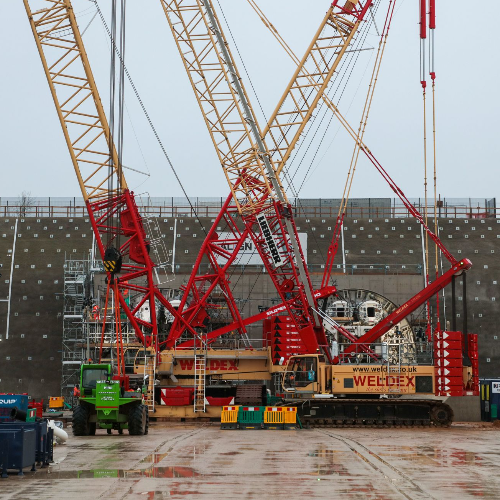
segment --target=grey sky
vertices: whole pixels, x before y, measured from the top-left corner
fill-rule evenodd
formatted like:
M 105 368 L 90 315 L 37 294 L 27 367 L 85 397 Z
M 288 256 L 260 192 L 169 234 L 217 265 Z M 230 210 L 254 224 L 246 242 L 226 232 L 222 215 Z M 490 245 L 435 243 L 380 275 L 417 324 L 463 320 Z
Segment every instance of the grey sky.
M 499 161 L 494 153 L 499 134 L 498 117 L 500 113 L 498 48 L 498 33 L 493 29 L 472 29 L 470 2 L 443 0 L 438 3 L 436 39 L 438 164 L 438 192 L 447 197 L 499 197 Z M 15 196 L 26 190 L 35 196 L 79 196 L 79 190 L 24 8 L 22 0 L 2 0 L 3 27 L 0 33 L 0 65 L 3 77 L 0 81 L 0 141 L 2 148 L 2 171 L 1 196 Z M 129 0 L 126 64 L 189 196 L 227 196 L 228 188 L 165 18 L 159 0 Z M 423 197 L 422 96 L 419 77 L 418 1 L 414 0 L 397 0 L 397 8 L 364 141 L 409 197 Z M 293 65 L 244 0 L 219 0 L 266 115 L 271 114 L 293 72 Z M 149 173 L 150 177 L 126 173 L 129 183 L 138 193 L 147 191 L 153 196 L 183 196 L 129 87 L 126 88 L 127 106 L 125 164 Z M 300 191 L 302 197 L 341 197 L 352 148 L 352 141 L 334 119 L 315 157 L 318 140 L 313 143 L 295 178 L 295 187 L 299 187 L 309 167 L 311 175 Z M 258 0 L 257 2 L 298 55 L 302 55 L 329 5 L 329 0 Z M 357 127 L 365 97 L 375 51 L 361 53 L 338 105 L 353 126 Z M 98 17 L 83 36 L 103 102 L 108 102 L 109 42 Z M 365 159 L 361 157 L 352 193 L 353 197 L 394 196 Z M 72 0 L 82 30 L 96 12 L 93 4 L 87 0 Z M 500 2 L 489 2 L 488 18 L 494 19 L 500 16 Z M 382 25 L 389 0 L 383 0 L 377 16 L 378 27 Z M 365 46 L 376 47 L 379 39 L 372 27 Z M 99 0 L 100 6 L 109 18 L 109 0 Z M 249 83 L 245 81 L 255 110 L 258 106 Z M 293 162 L 292 170 L 300 164 L 300 157 Z M 262 127 L 266 122 L 258 111 Z M 240 72 L 247 77 L 240 62 Z M 428 138 L 432 129 L 428 121 Z

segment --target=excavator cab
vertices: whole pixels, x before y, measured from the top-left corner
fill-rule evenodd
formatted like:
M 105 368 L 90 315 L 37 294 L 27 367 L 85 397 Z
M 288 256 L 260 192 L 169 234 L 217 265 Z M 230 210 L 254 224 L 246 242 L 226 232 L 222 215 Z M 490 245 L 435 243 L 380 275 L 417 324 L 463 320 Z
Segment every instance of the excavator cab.
M 301 393 L 316 393 L 318 386 L 318 355 L 297 355 L 289 358 L 286 370 L 283 374 L 283 383 L 282 383 L 284 392 Z

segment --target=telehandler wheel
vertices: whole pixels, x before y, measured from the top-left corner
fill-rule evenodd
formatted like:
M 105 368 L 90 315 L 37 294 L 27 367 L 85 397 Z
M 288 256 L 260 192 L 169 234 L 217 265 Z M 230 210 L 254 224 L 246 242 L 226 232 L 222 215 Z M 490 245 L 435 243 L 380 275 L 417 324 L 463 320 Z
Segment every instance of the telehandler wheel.
M 142 404 L 140 405 L 134 405 L 129 412 L 128 419 L 128 427 L 130 435 L 143 435 L 147 433 L 147 413 L 146 415 L 147 408 Z
M 149 431 L 149 409 L 148 407 L 144 405 L 145 410 L 146 414 L 146 425 L 144 434 L 147 435 Z
M 74 408 L 73 413 L 72 423 L 74 436 L 86 436 L 90 434 L 91 428 L 89 420 L 90 415 L 88 409 L 83 406 L 79 405 Z M 95 427 L 94 432 L 95 434 Z
M 95 422 L 91 422 L 89 425 L 89 435 L 90 435 L 94 436 L 96 432 L 97 424 Z

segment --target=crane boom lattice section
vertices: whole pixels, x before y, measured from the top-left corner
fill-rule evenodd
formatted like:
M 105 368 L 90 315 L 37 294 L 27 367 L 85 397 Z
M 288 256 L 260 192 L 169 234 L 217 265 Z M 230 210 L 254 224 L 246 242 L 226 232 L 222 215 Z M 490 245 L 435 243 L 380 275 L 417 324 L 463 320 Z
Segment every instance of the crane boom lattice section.
M 68 0 L 24 0 L 25 5 L 59 117 L 74 167 L 84 199 L 92 201 L 119 194 L 123 190 L 127 188 L 125 179 L 119 170 L 116 150 L 110 142 L 111 138 L 108 124 L 77 24 L 73 8 Z M 110 193 L 109 185 L 113 186 Z
M 162 0 L 162 4 L 188 75 L 196 96 L 232 193 L 239 210 L 243 214 L 254 214 L 270 207 L 275 194 L 273 188 L 266 175 L 264 162 L 262 158 L 266 151 L 260 151 L 255 139 L 252 135 L 251 120 L 257 126 L 249 100 L 236 67 L 228 64 L 219 43 L 213 26 L 208 16 L 205 3 L 200 0 Z M 239 98 L 236 82 L 240 85 L 245 95 L 245 103 Z M 232 56 L 224 34 L 219 30 L 224 40 L 225 49 Z M 262 137 L 260 129 L 258 134 Z
M 327 12 L 304 56 L 300 62 L 283 96 L 272 115 L 267 126 L 264 130 L 264 137 L 270 136 L 269 142 L 272 146 L 270 152 L 277 167 L 277 173 L 281 172 L 302 134 L 304 129 L 321 99 L 326 100 L 327 104 L 331 104 L 325 92 L 346 51 L 352 43 L 367 10 L 373 1 L 371 0 L 365 2 L 349 1 L 343 6 L 339 6 L 339 0 L 335 0 Z
M 294 322 L 297 326 L 306 345 L 315 350 L 326 343 L 324 332 L 314 311 L 316 304 L 290 207 L 258 124 L 219 21 L 210 1 L 188 0 L 161 1 L 177 45 L 225 174 L 238 210 L 277 290 Z

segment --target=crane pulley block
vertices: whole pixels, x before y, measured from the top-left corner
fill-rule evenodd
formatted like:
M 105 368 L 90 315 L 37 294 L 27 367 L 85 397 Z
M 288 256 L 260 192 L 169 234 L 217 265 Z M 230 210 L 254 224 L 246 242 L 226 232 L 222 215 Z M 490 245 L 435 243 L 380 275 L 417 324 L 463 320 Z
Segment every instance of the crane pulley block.
M 105 250 L 103 261 L 104 269 L 108 272 L 112 274 L 119 273 L 121 269 L 122 265 L 122 256 L 118 250 L 114 247 L 110 247 Z

